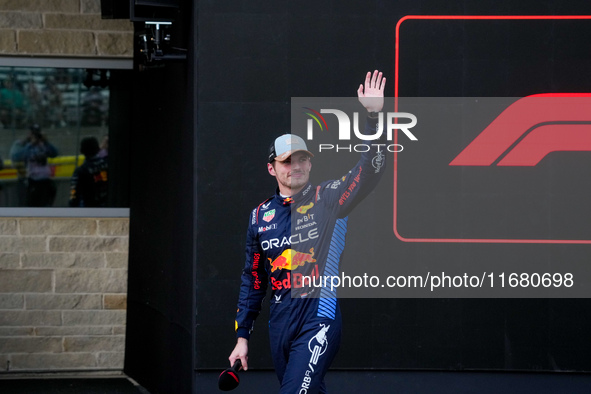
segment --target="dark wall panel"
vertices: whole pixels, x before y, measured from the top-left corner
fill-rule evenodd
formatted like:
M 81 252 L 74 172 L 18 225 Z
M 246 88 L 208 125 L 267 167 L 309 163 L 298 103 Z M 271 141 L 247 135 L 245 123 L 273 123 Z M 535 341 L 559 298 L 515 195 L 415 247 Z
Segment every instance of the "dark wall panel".
M 107 19 L 129 19 L 130 13 L 130 5 L 129 1 L 113 0 L 101 0 L 101 14 L 102 18 Z
M 110 150 L 114 153 L 109 156 L 109 167 L 118 169 L 109 176 L 109 188 L 108 192 L 109 200 L 109 206 L 120 207 L 129 207 L 130 151 L 130 132 L 132 121 L 130 114 L 132 106 L 132 90 L 133 72 L 128 70 L 110 70 L 109 123 L 109 134 Z
M 393 96 L 395 23 L 405 15 L 518 14 L 588 14 L 591 10 L 587 2 L 531 1 L 420 1 L 276 2 L 272 8 L 262 8 L 258 3 L 237 1 L 223 3 L 199 2 L 199 89 L 198 168 L 199 187 L 197 292 L 196 365 L 198 369 L 223 368 L 234 345 L 233 321 L 242 266 L 245 231 L 250 210 L 274 191 L 275 183 L 266 172 L 264 158 L 269 141 L 278 133 L 289 129 L 289 98 L 300 96 L 352 96 L 366 71 L 378 68 L 390 76 L 386 94 Z M 591 323 L 582 312 L 590 305 L 588 300 L 414 299 L 348 300 L 342 300 L 344 327 L 342 348 L 333 366 L 345 368 L 371 368 L 535 370 L 591 370 L 586 357 L 589 347 L 584 339 Z M 530 40 L 542 49 L 549 40 L 556 51 L 545 54 L 535 62 L 536 69 L 517 78 L 527 65 L 522 55 L 536 50 L 536 46 L 510 47 L 498 42 L 489 47 L 485 26 L 483 42 L 475 38 L 480 27 L 456 26 L 428 26 L 417 29 L 416 42 L 406 45 L 401 95 L 418 96 L 527 95 L 534 80 L 536 89 L 589 91 L 589 76 L 583 72 L 591 56 L 570 44 L 564 46 L 559 23 Z M 252 339 L 250 359 L 256 368 L 273 368 L 268 352 L 266 312 L 259 319 Z M 452 247 L 413 246 L 412 254 L 443 254 Z M 505 28 L 507 44 L 517 34 L 532 34 L 531 30 L 517 25 Z M 439 45 L 443 28 L 451 39 L 447 48 Z M 579 44 L 585 45 L 589 24 L 581 30 Z
M 190 55 L 187 61 L 153 64 L 141 71 L 139 67 L 146 60 L 136 57 L 133 81 L 130 147 L 130 236 L 128 302 L 125 372 L 152 393 L 192 393 L 195 299 L 194 267 L 195 263 L 195 219 L 196 215 L 194 152 L 195 141 L 194 58 Z M 191 33 L 194 27 L 192 14 L 193 10 L 190 3 L 177 12 L 175 24 L 169 29 L 174 45 L 184 48 L 195 45 Z M 143 24 L 138 22 L 135 27 L 136 32 L 145 30 Z

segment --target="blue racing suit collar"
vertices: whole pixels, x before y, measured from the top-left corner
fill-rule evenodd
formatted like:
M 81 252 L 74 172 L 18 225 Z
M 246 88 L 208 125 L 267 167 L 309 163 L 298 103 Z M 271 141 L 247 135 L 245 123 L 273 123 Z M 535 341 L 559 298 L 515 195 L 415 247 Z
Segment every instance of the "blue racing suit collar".
M 310 193 L 312 190 L 312 186 L 309 181 L 302 189 L 301 191 L 292 196 L 287 197 L 283 197 L 280 193 L 277 187 L 275 197 L 278 202 L 285 206 L 285 205 L 289 205 L 295 202 L 300 203 L 304 201 L 308 198 Z

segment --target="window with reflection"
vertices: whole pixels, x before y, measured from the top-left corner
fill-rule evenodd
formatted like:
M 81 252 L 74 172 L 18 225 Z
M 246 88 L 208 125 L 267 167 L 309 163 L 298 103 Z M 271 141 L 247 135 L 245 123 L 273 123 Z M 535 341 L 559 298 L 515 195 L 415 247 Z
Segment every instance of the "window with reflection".
M 0 207 L 108 207 L 109 111 L 109 71 L 65 68 L 0 67 L 0 162 L 2 166 L 0 173 Z

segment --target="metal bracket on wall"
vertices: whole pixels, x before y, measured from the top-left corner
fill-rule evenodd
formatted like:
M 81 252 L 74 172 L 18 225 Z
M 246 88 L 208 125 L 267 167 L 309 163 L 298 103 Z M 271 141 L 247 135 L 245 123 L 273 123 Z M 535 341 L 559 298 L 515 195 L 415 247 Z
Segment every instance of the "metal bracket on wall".
M 170 44 L 171 38 L 170 34 L 165 33 L 164 29 L 171 26 L 173 22 L 161 21 L 145 21 L 146 31 L 139 34 L 139 51 L 144 63 L 140 65 L 140 70 L 163 66 L 164 62 L 177 61 L 182 61 L 186 60 L 187 53 L 187 49 L 172 47 Z

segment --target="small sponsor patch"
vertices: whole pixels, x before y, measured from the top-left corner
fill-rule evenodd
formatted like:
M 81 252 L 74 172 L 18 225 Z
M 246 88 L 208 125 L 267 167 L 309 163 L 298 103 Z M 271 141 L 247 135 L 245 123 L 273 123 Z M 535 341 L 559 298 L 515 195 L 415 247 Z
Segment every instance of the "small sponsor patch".
M 275 213 L 275 209 L 269 211 L 264 213 L 263 219 L 264 221 L 269 222 L 274 219 Z
M 264 232 L 275 229 L 277 229 L 277 223 L 276 223 L 266 226 L 262 226 L 258 228 L 258 231 L 259 233 Z
M 312 208 L 314 206 L 314 202 L 313 204 L 312 202 L 307 205 L 301 206 L 297 208 L 297 212 L 301 214 L 306 214 L 308 210 Z

